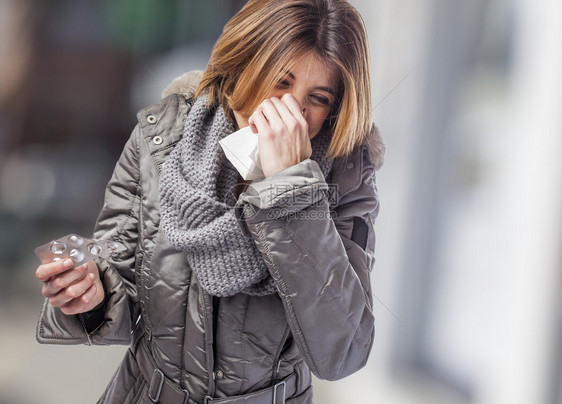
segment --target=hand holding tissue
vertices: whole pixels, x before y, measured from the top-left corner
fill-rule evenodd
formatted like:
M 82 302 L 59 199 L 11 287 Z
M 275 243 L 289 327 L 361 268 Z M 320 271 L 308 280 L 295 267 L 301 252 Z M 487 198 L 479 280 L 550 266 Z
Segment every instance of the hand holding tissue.
M 235 132 L 221 140 L 219 142 L 224 151 L 226 156 L 238 171 L 244 180 L 259 180 L 265 178 L 264 174 L 261 168 L 258 151 L 258 136 L 252 132 L 250 125 Z

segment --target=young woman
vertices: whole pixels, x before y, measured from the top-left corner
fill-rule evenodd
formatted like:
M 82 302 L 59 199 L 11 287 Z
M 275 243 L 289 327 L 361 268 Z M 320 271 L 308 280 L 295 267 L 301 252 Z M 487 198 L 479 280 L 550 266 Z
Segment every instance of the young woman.
M 374 261 L 374 222 L 379 206 L 374 177 L 382 162 L 383 145 L 371 121 L 369 62 L 365 30 L 358 12 L 343 0 L 252 0 L 225 25 L 204 74 L 189 73 L 174 82 L 163 100 L 139 112 L 137 125 L 124 150 L 107 188 L 105 202 L 96 225 L 95 237 L 119 241 L 128 248 L 109 260 L 97 260 L 71 270 L 72 262 L 49 262 L 36 269 L 47 298 L 39 320 L 37 338 L 42 343 L 130 344 L 130 349 L 99 402 L 104 403 L 312 403 L 311 372 L 323 379 L 336 380 L 359 370 L 366 362 L 373 342 L 374 328 L 370 274 Z M 249 125 L 257 136 L 264 179 L 245 183 L 227 159 L 218 141 L 238 129 Z

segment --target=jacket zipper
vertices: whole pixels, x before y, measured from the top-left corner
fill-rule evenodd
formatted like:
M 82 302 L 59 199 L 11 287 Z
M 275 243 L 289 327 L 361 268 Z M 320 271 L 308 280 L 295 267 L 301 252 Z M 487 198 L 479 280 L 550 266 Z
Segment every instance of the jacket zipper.
M 215 350 L 213 319 L 214 314 L 213 311 L 213 307 L 210 295 L 201 288 L 200 289 L 203 296 L 202 302 L 204 313 L 205 341 L 206 348 L 207 366 L 208 377 L 209 381 L 208 386 L 208 395 L 213 398 L 215 394 L 214 364 L 214 348 Z
M 212 347 L 213 363 L 215 363 L 216 357 L 216 344 L 218 315 L 219 299 L 219 298 L 215 296 L 211 296 L 212 302 Z
M 146 290 L 146 286 L 148 282 L 150 268 L 148 266 L 145 270 L 145 265 L 144 240 L 142 234 L 144 226 L 144 217 L 142 196 L 139 196 L 139 213 L 140 211 L 138 222 L 139 241 L 135 255 L 135 261 L 139 263 L 135 269 L 135 277 L 137 278 L 141 317 L 145 331 L 145 337 L 147 342 L 150 343 L 152 339 L 152 328 L 146 305 L 146 301 L 149 300 Z M 137 272 L 137 267 L 138 269 L 138 275 Z

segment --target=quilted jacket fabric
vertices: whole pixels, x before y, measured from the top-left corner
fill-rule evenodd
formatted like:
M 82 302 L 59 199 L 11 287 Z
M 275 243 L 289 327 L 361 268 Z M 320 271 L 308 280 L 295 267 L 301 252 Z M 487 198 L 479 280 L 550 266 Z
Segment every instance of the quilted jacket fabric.
M 189 394 L 188 403 L 204 403 L 205 397 L 218 399 L 259 391 L 287 379 L 293 384 L 287 390 L 286 403 L 312 403 L 311 371 L 319 378 L 333 380 L 342 378 L 360 369 L 366 363 L 374 339 L 374 323 L 370 277 L 374 262 L 375 237 L 373 227 L 380 207 L 374 174 L 381 161 L 379 133 L 374 127 L 368 141 L 345 158 L 337 158 L 326 179 L 316 163 L 309 159 L 250 185 L 240 196 L 233 212 L 247 236 L 253 238 L 277 286 L 278 293 L 262 297 L 240 294 L 225 298 L 213 298 L 201 288 L 183 253 L 171 248 L 159 226 L 158 184 L 162 164 L 182 135 L 185 119 L 191 105 L 193 85 L 183 85 L 155 104 L 138 112 L 138 123 L 125 147 L 106 190 L 105 201 L 96 225 L 94 237 L 121 241 L 128 249 L 106 261 L 97 261 L 106 293 L 103 320 L 93 329 L 86 327 L 83 315 L 68 316 L 45 302 L 37 327 L 37 340 L 42 343 L 71 344 L 128 344 L 130 348 L 99 403 L 136 403 L 167 402 L 165 396 L 155 397 L 159 387 L 172 384 Z

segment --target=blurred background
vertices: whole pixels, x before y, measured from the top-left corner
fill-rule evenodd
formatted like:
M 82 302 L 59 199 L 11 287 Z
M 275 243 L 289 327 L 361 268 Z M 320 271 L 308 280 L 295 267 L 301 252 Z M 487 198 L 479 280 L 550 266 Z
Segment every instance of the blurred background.
M 363 15 L 371 43 L 374 117 L 387 144 L 386 162 L 377 178 L 382 207 L 377 223 L 377 264 L 373 274 L 377 337 L 367 367 L 340 382 L 315 382 L 316 403 L 468 404 L 562 404 L 562 158 L 562 3 L 557 0 L 351 0 Z M 122 357 L 125 347 L 46 346 L 35 343 L 35 326 L 42 299 L 34 272 L 38 264 L 33 253 L 34 247 L 71 232 L 89 235 L 102 204 L 104 187 L 135 121 L 135 111 L 157 101 L 166 84 L 185 71 L 205 68 L 212 47 L 226 21 L 244 4 L 244 0 L 94 0 L 0 0 L 0 404 L 55 403 L 93 403 L 98 399 Z

